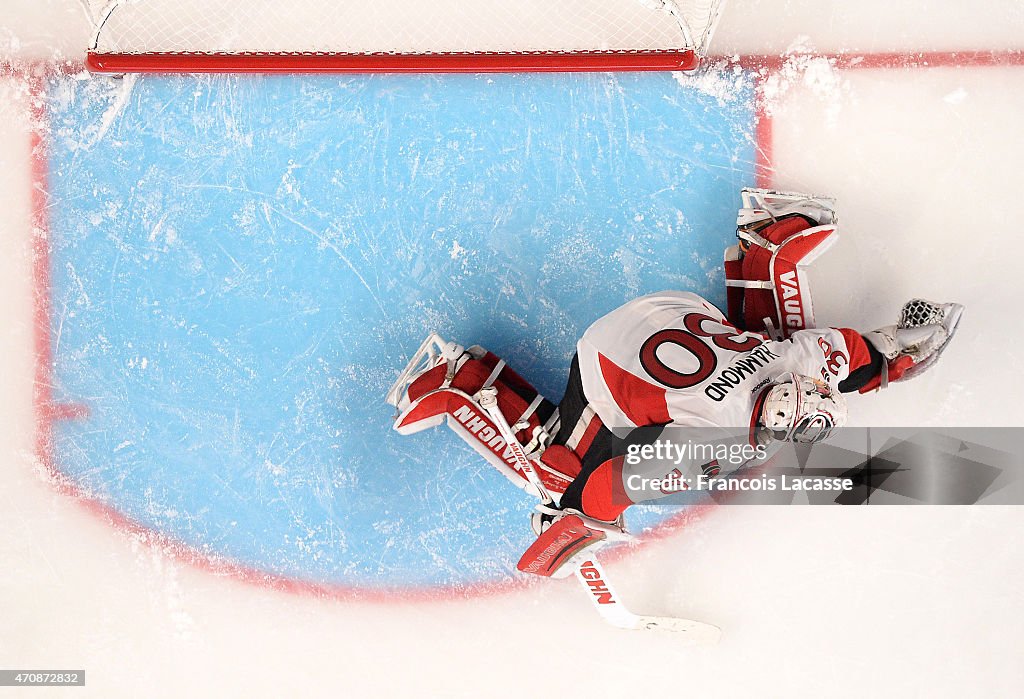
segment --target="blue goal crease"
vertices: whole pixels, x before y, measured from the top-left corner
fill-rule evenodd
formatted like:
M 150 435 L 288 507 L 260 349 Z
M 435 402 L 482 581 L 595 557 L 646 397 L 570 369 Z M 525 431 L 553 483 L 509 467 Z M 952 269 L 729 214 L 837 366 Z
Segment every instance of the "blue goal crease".
M 739 189 L 753 179 L 752 90 L 741 85 L 727 101 L 669 73 L 608 74 L 309 77 L 145 77 L 133 82 L 55 76 L 47 87 L 51 120 L 52 266 L 57 397 L 88 403 L 89 419 L 59 425 L 56 459 L 65 474 L 131 518 L 201 550 L 276 574 L 329 584 L 361 586 L 450 586 L 508 578 L 532 536 L 525 518 L 534 503 L 444 428 L 402 438 L 394 432 L 383 394 L 427 332 L 489 348 L 556 401 L 561 395 L 575 341 L 590 322 L 634 296 L 666 288 L 689 289 L 723 303 L 722 249 L 732 238 Z M 662 508 L 640 508 L 632 527 L 652 526 L 672 514 Z

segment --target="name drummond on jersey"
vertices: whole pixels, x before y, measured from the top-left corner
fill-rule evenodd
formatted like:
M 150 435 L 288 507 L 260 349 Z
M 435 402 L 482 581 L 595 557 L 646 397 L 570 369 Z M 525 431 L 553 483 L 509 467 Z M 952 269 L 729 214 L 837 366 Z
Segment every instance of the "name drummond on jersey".
M 731 390 L 737 386 L 744 380 L 780 357 L 765 345 L 761 345 L 747 353 L 746 357 L 733 362 L 730 367 L 723 370 L 714 378 L 709 380 L 708 384 L 704 389 L 705 394 L 714 401 L 719 402 L 726 398 Z

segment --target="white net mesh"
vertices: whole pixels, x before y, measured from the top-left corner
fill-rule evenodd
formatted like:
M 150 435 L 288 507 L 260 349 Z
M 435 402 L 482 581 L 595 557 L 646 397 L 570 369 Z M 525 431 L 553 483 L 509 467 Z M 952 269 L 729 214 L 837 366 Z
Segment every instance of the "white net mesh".
M 451 53 L 606 52 L 694 49 L 703 54 L 724 0 L 465 0 L 394 0 L 387 2 L 344 0 L 116 0 L 97 12 L 96 53 L 282 54 L 299 53 L 354 54 L 380 53 L 413 54 Z

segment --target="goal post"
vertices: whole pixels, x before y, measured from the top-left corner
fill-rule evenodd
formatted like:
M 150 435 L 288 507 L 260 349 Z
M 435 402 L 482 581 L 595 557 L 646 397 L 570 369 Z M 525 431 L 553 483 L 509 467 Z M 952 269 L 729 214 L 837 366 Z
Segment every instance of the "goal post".
M 96 14 L 94 37 L 85 62 L 91 71 L 105 73 L 154 72 L 455 72 L 693 70 L 705 54 L 726 0 L 111 0 Z

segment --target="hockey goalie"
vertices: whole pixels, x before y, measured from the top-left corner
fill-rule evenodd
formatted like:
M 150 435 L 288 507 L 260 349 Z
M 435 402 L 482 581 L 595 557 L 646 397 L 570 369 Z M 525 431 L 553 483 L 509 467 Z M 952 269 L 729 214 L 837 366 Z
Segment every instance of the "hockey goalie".
M 503 473 L 544 500 L 531 519 L 537 539 L 518 563 L 521 571 L 555 578 L 570 574 L 602 544 L 623 536 L 622 514 L 632 503 L 666 495 L 672 488 L 645 489 L 634 486 L 639 467 L 624 457 L 633 448 L 654 444 L 669 427 L 698 429 L 707 441 L 761 447 L 756 456 L 740 464 L 695 458 L 673 464 L 652 481 L 688 483 L 695 478 L 723 477 L 771 453 L 772 444 L 821 442 L 847 421 L 846 393 L 871 391 L 912 378 L 934 364 L 955 333 L 963 308 L 957 304 L 913 300 L 904 305 L 896 324 L 865 333 L 842 327 L 816 328 L 804 269 L 837 238 L 837 222 L 831 199 L 746 188 L 737 221 L 737 244 L 725 250 L 728 309 L 725 313 L 693 292 L 664 291 L 637 298 L 594 322 L 578 341 L 563 399 L 556 405 L 542 396 L 500 358 L 478 346 L 467 347 L 430 335 L 386 397 L 399 411 L 393 428 L 404 435 L 445 423 Z

